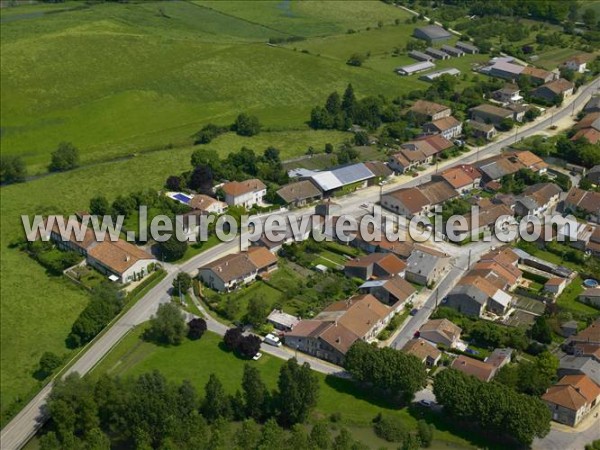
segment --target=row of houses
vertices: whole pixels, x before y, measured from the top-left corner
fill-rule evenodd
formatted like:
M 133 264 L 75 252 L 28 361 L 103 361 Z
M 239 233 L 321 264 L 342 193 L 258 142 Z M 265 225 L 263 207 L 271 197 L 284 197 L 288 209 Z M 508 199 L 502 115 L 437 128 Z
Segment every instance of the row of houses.
M 445 305 L 455 309 L 466 315 L 478 317 L 482 317 L 487 314 L 492 314 L 496 316 L 505 316 L 511 308 L 513 302 L 513 298 L 510 293 L 520 283 L 523 273 L 517 266 L 520 258 L 508 247 L 502 247 L 483 255 L 473 268 L 462 277 L 446 298 Z
M 229 292 L 254 281 L 259 277 L 265 277 L 272 272 L 277 269 L 277 256 L 262 246 L 250 247 L 247 251 L 227 255 L 213 261 L 200 267 L 198 273 L 198 277 L 206 286 L 219 292 Z
M 345 300 L 332 303 L 312 319 L 299 321 L 290 332 L 285 333 L 285 342 L 287 346 L 335 364 L 342 365 L 346 354 L 354 342 L 358 340 L 368 341 L 374 339 L 387 325 L 395 313 L 394 308 L 386 305 L 371 294 L 360 294 Z
M 593 323 L 583 330 L 569 337 L 563 347 L 567 354 L 560 359 L 558 374 L 560 378 L 557 383 L 550 387 L 541 398 L 547 405 L 552 415 L 552 419 L 558 422 L 575 427 L 596 408 L 600 402 L 600 319 L 596 319 Z
M 76 252 L 85 257 L 86 263 L 100 272 L 106 275 L 114 282 L 127 283 L 139 280 L 152 272 L 157 262 L 154 256 L 142 249 L 122 239 L 98 241 L 92 229 L 86 226 L 82 241 L 78 240 L 76 234 L 72 233 L 64 239 L 60 232 L 58 225 L 55 220 L 52 228 L 46 236 L 39 236 L 45 240 L 51 240 L 60 249 Z M 82 225 L 76 221 L 69 219 L 65 225 L 66 230 L 69 226 L 76 230 Z
M 496 189 L 500 187 L 495 185 L 503 176 L 513 174 L 526 168 L 540 174 L 547 172 L 547 164 L 540 158 L 528 151 L 506 152 L 480 161 L 473 164 L 463 164 L 451 167 L 433 176 L 432 180 L 415 187 L 401 189 L 382 195 L 382 206 L 392 211 L 411 217 L 418 215 L 426 215 L 436 206 L 461 195 L 465 194 L 475 188 L 488 186 L 491 182 Z M 537 214 L 546 210 L 550 204 L 557 199 L 558 192 L 547 186 L 530 187 L 528 192 L 518 199 L 527 206 L 532 208 Z M 418 151 L 405 149 L 405 151 L 392 156 L 389 163 L 390 168 L 403 173 L 404 163 L 402 158 L 406 153 Z M 547 201 L 540 202 L 547 194 L 552 194 Z
M 462 329 L 447 319 L 434 319 L 427 322 L 420 328 L 415 338 L 408 341 L 401 350 L 416 357 L 427 367 L 438 365 L 443 352 L 437 347 L 464 350 L 467 346 L 460 340 Z M 452 361 L 450 367 L 477 378 L 482 381 L 486 382 L 490 381 L 499 369 L 510 362 L 513 352 L 511 348 L 500 348 L 495 350 L 483 361 L 461 354 Z

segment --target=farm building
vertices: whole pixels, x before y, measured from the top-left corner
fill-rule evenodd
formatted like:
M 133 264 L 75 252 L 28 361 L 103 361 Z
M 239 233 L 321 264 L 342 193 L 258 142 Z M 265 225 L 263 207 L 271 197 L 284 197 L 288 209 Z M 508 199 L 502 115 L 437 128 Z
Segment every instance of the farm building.
M 441 48 L 442 51 L 454 57 L 461 57 L 465 55 L 465 52 L 458 48 L 451 46 L 447 45 L 443 45 Z
M 418 78 L 421 79 L 419 80 L 431 82 L 441 76 L 444 75 L 458 76 L 460 73 L 459 69 L 453 68 L 445 68 L 447 69 L 443 69 L 425 74 Z
M 455 44 L 456 48 L 457 48 L 469 54 L 478 54 L 479 52 L 479 48 L 471 44 L 464 42 L 459 41 Z
M 414 29 L 413 36 L 426 41 L 431 44 L 435 44 L 445 42 L 452 37 L 450 32 L 439 26 L 435 25 L 430 25 Z
M 450 59 L 450 55 L 442 51 L 435 49 L 431 47 L 428 47 L 425 52 L 427 54 L 433 57 L 433 58 L 443 60 Z
M 435 64 L 429 61 L 424 61 L 417 63 L 399 67 L 394 70 L 401 75 L 406 76 L 421 72 L 427 70 L 434 68 Z
M 410 57 L 419 61 L 433 61 L 434 58 L 432 56 L 422 52 L 415 50 L 409 52 Z

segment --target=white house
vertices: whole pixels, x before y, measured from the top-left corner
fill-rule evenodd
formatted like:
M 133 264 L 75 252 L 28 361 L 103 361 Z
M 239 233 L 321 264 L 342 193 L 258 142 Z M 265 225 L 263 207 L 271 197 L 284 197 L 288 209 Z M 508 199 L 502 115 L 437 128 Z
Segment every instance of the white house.
M 246 208 L 250 208 L 255 205 L 262 203 L 264 197 L 267 191 L 266 186 L 261 180 L 255 179 L 245 180 L 247 181 L 238 182 L 236 181 L 225 183 L 222 188 L 225 194 L 225 202 L 231 206 L 242 206 Z
M 590 59 L 588 55 L 580 54 L 581 55 L 576 55 L 567 60 L 563 63 L 563 67 L 575 71 L 579 73 L 584 73 L 587 69 L 587 63 Z
M 117 276 L 119 282 L 126 283 L 138 280 L 150 273 L 157 260 L 150 254 L 136 246 L 120 239 L 114 242 L 110 241 L 105 241 L 99 242 L 88 249 L 87 259 L 87 263 L 95 268 L 104 274 Z
M 427 123 L 423 127 L 423 132 L 430 134 L 440 134 L 446 139 L 450 140 L 459 136 L 462 134 L 462 123 L 452 116 L 449 116 Z

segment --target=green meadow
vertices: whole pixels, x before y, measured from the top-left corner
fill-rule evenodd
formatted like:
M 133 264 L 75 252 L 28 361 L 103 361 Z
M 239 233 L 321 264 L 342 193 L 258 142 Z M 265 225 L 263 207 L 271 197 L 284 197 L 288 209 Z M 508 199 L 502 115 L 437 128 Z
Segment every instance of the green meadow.
M 91 377 L 97 377 L 105 373 L 115 376 L 137 376 L 148 371 L 159 370 L 170 380 L 177 382 L 188 380 L 202 393 L 210 374 L 214 373 L 219 377 L 228 393 L 233 394 L 239 388 L 245 362 L 221 347 L 221 337 L 207 331 L 199 341 L 186 340 L 180 346 L 174 347 L 159 346 L 144 341 L 140 338 L 144 327 L 133 330 L 93 371 Z M 387 442 L 377 437 L 372 430 L 371 420 L 380 412 L 399 416 L 411 428 L 415 426 L 416 420 L 406 408 L 398 409 L 383 399 L 357 388 L 354 383 L 348 380 L 318 374 L 320 387 L 319 402 L 310 420 L 328 419 L 333 413 L 341 413 L 341 423 L 349 428 L 357 439 L 361 440 L 372 448 L 394 448 L 393 444 Z M 280 359 L 264 354 L 260 360 L 247 363 L 257 366 L 265 383 L 272 389 L 276 388 L 279 369 L 283 363 Z M 468 438 L 455 436 L 446 430 L 440 430 L 435 433 L 434 449 L 450 447 L 457 449 L 475 448 L 469 443 Z
M 414 25 L 392 26 L 393 19 L 408 17 L 402 10 L 373 1 L 357 2 L 295 2 L 282 9 L 287 2 L 179 2 L 108 3 L 72 9 L 59 5 L 60 12 L 49 14 L 47 5 L 37 14 L 28 14 L 28 7 L 17 7 L 2 15 L 2 134 L 1 141 L 3 153 L 22 155 L 32 173 L 45 171 L 51 153 L 60 141 L 71 141 L 82 151 L 82 163 L 94 162 L 164 146 L 191 144 L 193 133 L 207 123 L 229 124 L 240 111 L 256 114 L 268 130 L 305 130 L 310 109 L 334 89 L 341 90 L 351 81 L 359 95 L 380 94 L 396 95 L 414 87 L 402 82 L 390 71 L 375 74 L 366 68 L 355 68 L 327 57 L 266 44 L 269 38 L 345 33 L 348 28 L 376 27 L 378 20 L 386 21 L 385 41 L 401 43 Z

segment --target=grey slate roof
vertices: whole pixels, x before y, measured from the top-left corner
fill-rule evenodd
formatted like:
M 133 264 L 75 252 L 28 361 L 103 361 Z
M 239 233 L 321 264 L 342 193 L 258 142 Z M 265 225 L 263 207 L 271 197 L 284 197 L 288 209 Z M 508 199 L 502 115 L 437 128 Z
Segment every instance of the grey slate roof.
M 586 113 L 589 112 L 595 112 L 600 111 L 600 96 L 596 96 L 592 97 L 588 102 L 583 109 Z
M 560 359 L 559 372 L 567 371 L 563 373 L 572 372 L 578 372 L 586 375 L 598 384 L 600 384 L 600 363 L 589 357 L 581 356 L 572 356 L 568 355 Z
M 474 300 L 481 305 L 486 305 L 489 297 L 486 293 L 476 287 L 472 285 L 456 285 L 451 291 L 448 295 L 451 296 L 456 296 L 460 295 L 468 297 Z
M 422 52 L 415 50 L 413 50 L 409 52 L 409 56 L 413 58 L 414 59 L 421 61 L 429 61 L 433 60 L 433 57 Z
M 415 249 L 408 258 L 407 263 L 407 272 L 417 273 L 426 276 L 435 268 L 440 258 L 438 256 L 416 249 Z

